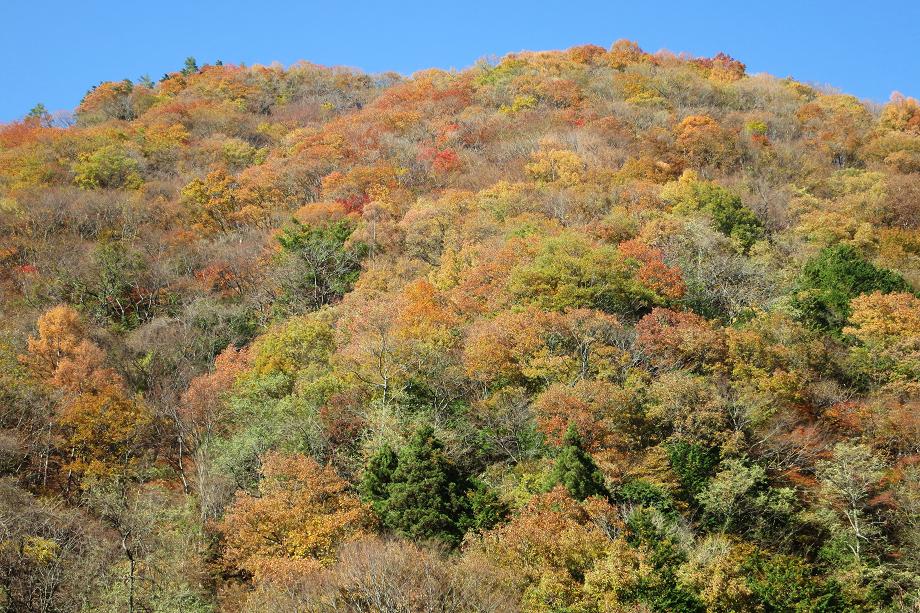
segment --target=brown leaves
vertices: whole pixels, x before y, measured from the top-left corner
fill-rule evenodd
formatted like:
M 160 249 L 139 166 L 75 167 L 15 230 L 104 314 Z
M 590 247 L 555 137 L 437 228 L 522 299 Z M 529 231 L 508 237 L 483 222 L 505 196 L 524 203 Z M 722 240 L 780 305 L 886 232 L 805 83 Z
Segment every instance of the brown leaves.
M 674 300 L 682 298 L 686 290 L 686 286 L 682 278 L 680 270 L 664 263 L 664 255 L 661 250 L 647 245 L 635 239 L 619 243 L 618 250 L 623 256 L 634 258 L 642 263 L 637 273 L 637 278 L 645 285 L 664 297 Z
M 722 333 L 714 328 L 712 324 L 705 319 L 691 312 L 680 312 L 662 308 L 656 308 L 640 320 L 636 326 L 636 344 L 650 362 L 658 368 L 701 368 L 707 365 L 713 365 L 723 358 L 725 350 L 725 342 Z
M 910 293 L 883 294 L 877 292 L 856 297 L 851 303 L 853 312 L 849 319 L 850 325 L 842 330 L 853 337 L 861 344 L 852 350 L 852 358 L 857 369 L 870 377 L 874 382 L 884 384 L 890 392 L 913 395 L 920 392 L 920 298 Z
M 551 444 L 560 445 L 569 425 L 574 424 L 578 432 L 583 434 L 585 449 L 592 452 L 602 449 L 608 449 L 622 443 L 627 433 L 620 430 L 618 421 L 630 412 L 630 407 L 636 403 L 629 391 L 611 383 L 602 381 L 584 380 L 570 386 L 557 384 L 550 387 L 535 400 L 534 407 L 540 429 L 547 437 Z
M 696 168 L 704 168 L 710 166 L 722 167 L 730 165 L 736 157 L 736 135 L 724 128 L 714 118 L 704 115 L 691 115 L 684 118 L 674 130 L 676 148 L 681 151 L 691 165 Z
M 619 346 L 622 327 L 617 317 L 592 309 L 570 309 L 561 314 L 530 307 L 521 311 L 504 311 L 491 320 L 482 320 L 471 327 L 465 348 L 464 362 L 468 375 L 476 381 L 529 386 L 540 385 L 557 381 L 571 383 L 588 378 L 617 379 L 628 362 L 628 356 Z
M 892 94 L 891 100 L 883 109 L 879 122 L 880 126 L 885 129 L 892 130 L 920 135 L 920 103 L 914 98 L 906 97 L 896 92 Z
M 241 373 L 251 365 L 251 359 L 248 351 L 237 349 L 231 345 L 217 356 L 212 371 L 201 375 L 192 380 L 182 396 L 179 408 L 179 416 L 190 431 L 196 443 L 211 434 L 219 432 L 222 424 L 223 397 L 228 394 L 232 386 Z
M 545 338 L 550 326 L 550 314 L 532 307 L 520 312 L 502 312 L 495 319 L 482 321 L 471 329 L 466 345 L 464 363 L 467 373 L 471 378 L 485 382 L 498 381 L 507 384 L 515 382 L 524 384 L 530 379 L 538 378 L 540 373 L 530 367 L 539 352 L 546 352 Z
M 520 610 L 520 594 L 508 585 L 510 581 L 500 569 L 481 556 L 450 557 L 406 541 L 368 538 L 345 544 L 340 550 L 340 559 L 336 566 L 280 576 L 275 573 L 249 596 L 245 610 L 253 612 L 300 611 L 442 611 L 446 613 L 477 613 L 489 611 L 515 612 Z
M 593 499 L 580 503 L 570 498 L 561 486 L 548 493 L 534 496 L 525 508 L 511 522 L 488 533 L 473 548 L 494 563 L 505 569 L 519 586 L 536 590 L 553 589 L 553 599 L 563 600 L 572 597 L 585 573 L 608 552 L 611 545 L 608 534 L 617 528 L 611 506 L 604 501 Z

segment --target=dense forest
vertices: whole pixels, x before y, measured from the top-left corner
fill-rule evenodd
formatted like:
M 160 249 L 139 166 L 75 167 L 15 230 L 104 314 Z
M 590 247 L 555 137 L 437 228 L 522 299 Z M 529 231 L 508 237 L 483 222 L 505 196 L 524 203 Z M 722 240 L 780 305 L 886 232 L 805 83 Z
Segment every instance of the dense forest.
M 159 80 L 104 82 L 89 91 L 73 114 L 50 115 L 40 104 L 22 120 L 0 126 L 0 611 L 19 612 L 416 612 L 819 612 L 920 610 L 920 103 L 896 93 L 884 106 L 787 78 L 748 74 L 744 64 L 722 53 L 709 59 L 645 50 L 621 40 L 611 46 L 513 54 L 460 71 L 427 70 L 408 77 L 299 63 L 292 66 L 198 65 L 194 59 Z

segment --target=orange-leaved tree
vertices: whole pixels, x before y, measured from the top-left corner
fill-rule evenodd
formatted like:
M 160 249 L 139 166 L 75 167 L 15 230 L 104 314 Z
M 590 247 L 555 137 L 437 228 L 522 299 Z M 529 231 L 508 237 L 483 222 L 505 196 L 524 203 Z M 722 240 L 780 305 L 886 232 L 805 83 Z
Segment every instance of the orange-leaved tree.
M 72 392 L 81 392 L 121 383 L 121 377 L 112 370 L 104 366 L 105 354 L 101 348 L 88 338 L 88 333 L 79 313 L 69 305 L 58 305 L 45 312 L 37 321 L 38 336 L 28 338 L 28 353 L 20 358 L 41 379 L 53 386 Z
M 225 542 L 223 560 L 230 569 L 252 576 L 257 580 L 318 568 L 334 561 L 337 549 L 342 544 L 368 534 L 374 525 L 371 510 L 348 490 L 348 484 L 330 467 L 320 466 L 315 460 L 302 455 L 271 452 L 263 456 L 262 473 L 257 496 L 240 491 L 219 527 Z

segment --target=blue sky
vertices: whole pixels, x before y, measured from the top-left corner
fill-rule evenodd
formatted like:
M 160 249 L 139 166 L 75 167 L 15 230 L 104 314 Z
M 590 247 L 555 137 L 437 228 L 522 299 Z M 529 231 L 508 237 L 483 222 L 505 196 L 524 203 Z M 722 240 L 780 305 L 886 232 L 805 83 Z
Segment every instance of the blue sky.
M 722 50 L 747 63 L 749 72 L 765 72 L 833 86 L 861 97 L 884 102 L 893 90 L 920 97 L 920 0 L 879 2 L 825 1 L 722 2 L 614 1 L 523 2 L 516 0 L 433 2 L 373 2 L 336 0 L 291 2 L 264 0 L 121 0 L 45 1 L 0 0 L 0 61 L 0 121 L 15 120 L 40 101 L 52 110 L 73 108 L 89 87 L 102 81 L 151 75 L 155 80 L 165 72 L 179 69 L 187 55 L 195 56 L 201 65 L 218 59 L 234 63 L 291 63 L 302 58 L 319 64 L 352 66 L 371 72 L 394 70 L 405 74 L 427 67 L 465 68 L 480 58 L 522 50 L 557 49 L 587 42 L 607 46 L 620 37 L 636 40 L 647 51 L 662 49 L 708 56 Z

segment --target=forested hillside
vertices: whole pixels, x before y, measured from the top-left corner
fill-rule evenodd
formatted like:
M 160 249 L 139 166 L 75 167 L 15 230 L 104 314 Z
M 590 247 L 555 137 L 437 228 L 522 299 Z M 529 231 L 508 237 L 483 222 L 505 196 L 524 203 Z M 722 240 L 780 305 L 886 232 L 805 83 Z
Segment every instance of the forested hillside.
M 51 116 L 39 105 L 23 120 L 0 126 L 0 612 L 389 611 L 393 612 L 920 611 L 920 103 L 899 95 L 883 106 L 788 79 L 748 74 L 739 60 L 649 54 L 623 40 L 612 46 L 514 54 L 461 71 L 374 75 L 304 63 L 290 66 L 187 65 L 161 79 L 102 83 L 87 93 L 72 117 Z

